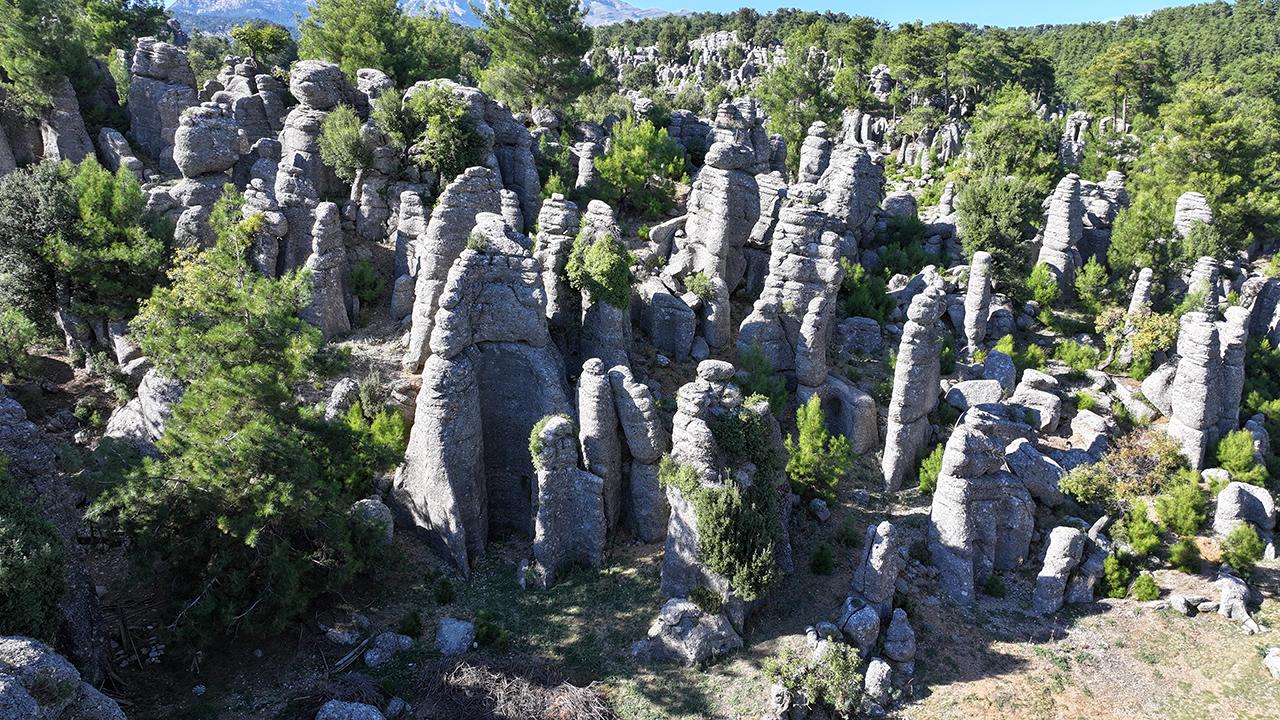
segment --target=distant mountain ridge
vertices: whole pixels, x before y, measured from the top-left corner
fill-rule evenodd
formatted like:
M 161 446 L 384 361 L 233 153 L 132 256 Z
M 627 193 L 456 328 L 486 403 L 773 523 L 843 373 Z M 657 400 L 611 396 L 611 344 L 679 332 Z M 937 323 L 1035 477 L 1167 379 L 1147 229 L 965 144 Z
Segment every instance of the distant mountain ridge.
M 232 25 L 255 19 L 277 23 L 289 28 L 296 28 L 298 19 L 308 14 L 308 0 L 177 0 L 168 8 L 189 29 L 220 30 Z M 582 0 L 587 11 L 585 21 L 588 26 L 606 25 L 633 19 L 655 18 L 671 14 L 666 11 L 652 8 L 639 8 L 621 0 Z M 466 0 L 400 0 L 402 7 L 412 14 L 443 13 L 456 23 L 477 28 L 481 23 Z

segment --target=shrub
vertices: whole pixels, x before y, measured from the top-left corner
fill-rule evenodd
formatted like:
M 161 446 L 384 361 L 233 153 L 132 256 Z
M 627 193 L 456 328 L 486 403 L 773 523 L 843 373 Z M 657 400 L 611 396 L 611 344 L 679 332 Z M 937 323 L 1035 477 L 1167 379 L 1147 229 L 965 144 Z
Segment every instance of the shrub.
M 456 598 L 456 591 L 451 581 L 445 577 L 439 577 L 433 585 L 432 596 L 437 604 L 444 605 L 451 604 Z
M 585 235 L 580 234 L 573 244 L 566 266 L 566 273 L 571 286 L 587 292 L 594 301 L 603 301 L 625 310 L 629 305 L 633 278 L 631 268 L 636 260 L 623 244 L 607 234 L 593 242 L 589 242 Z
M 1223 437 L 1218 444 L 1215 453 L 1218 465 L 1231 473 L 1232 480 L 1259 486 L 1263 485 L 1268 477 L 1268 472 L 1266 466 L 1256 463 L 1252 435 L 1248 430 L 1236 430 Z
M 932 451 L 921 462 L 919 472 L 919 489 L 921 493 L 932 494 L 936 488 L 937 481 L 940 474 L 945 447 L 945 443 L 938 443 Z
M 1078 466 L 1067 473 L 1060 481 L 1060 489 L 1080 503 L 1087 505 L 1110 505 L 1115 500 L 1115 492 L 1112 480 L 1101 466 L 1101 462 L 1096 464 Z
M 29 364 L 28 352 L 37 337 L 38 331 L 36 325 L 18 307 L 3 305 L 0 309 L 0 372 L 22 373 Z
M 790 691 L 802 694 L 810 703 L 829 708 L 841 717 L 853 717 L 861 699 L 862 680 L 859 670 L 861 663 L 856 648 L 842 643 L 834 643 L 828 651 L 816 660 L 812 658 L 810 653 L 789 649 L 780 657 L 767 659 L 763 666 L 764 673 L 771 681 L 781 684 Z
M 409 131 L 406 138 L 410 157 L 418 166 L 431 170 L 439 176 L 442 187 L 470 167 L 484 164 L 487 143 L 477 128 L 465 102 L 443 85 L 435 85 L 412 93 L 404 103 L 403 108 L 409 120 Z M 387 93 L 384 97 L 390 97 L 393 104 L 398 93 Z
M 748 395 L 761 395 L 768 398 L 771 411 L 776 415 L 784 409 L 787 399 L 786 382 L 784 377 L 774 371 L 758 342 L 753 342 L 748 349 L 739 354 L 738 359 L 739 374 L 736 380 L 741 390 Z
M 686 290 L 705 302 L 713 301 L 715 297 L 715 290 L 709 277 L 704 272 L 698 272 L 687 276 L 684 281 Z
M 1022 347 L 1015 349 L 1013 336 L 1009 334 L 1002 337 L 996 344 L 993 349 L 1010 356 L 1019 372 L 1029 368 L 1036 369 L 1042 369 L 1045 365 L 1047 358 L 1044 349 L 1038 345 L 1029 343 Z
M 1250 524 L 1246 522 L 1239 522 L 1229 532 L 1222 545 L 1222 561 L 1237 570 L 1244 572 L 1251 571 L 1258 560 L 1262 558 L 1264 549 L 1256 529 Z
M 768 476 L 764 474 L 744 490 L 731 479 L 720 485 L 707 486 L 700 483 L 696 473 L 691 467 L 674 462 L 669 456 L 664 456 L 659 468 L 659 483 L 677 488 L 693 505 L 699 531 L 699 549 L 710 570 L 728 579 L 734 591 L 741 599 L 749 601 L 758 597 L 778 579 L 773 540 L 777 521 L 776 496 Z
M 353 294 L 360 299 L 362 307 L 372 306 L 384 288 L 384 282 L 368 260 L 360 260 L 353 265 L 351 272 L 351 286 Z
M 1047 264 L 1039 263 L 1033 269 L 1027 280 L 1027 287 L 1033 301 L 1037 303 L 1040 309 L 1038 318 L 1042 324 L 1049 325 L 1052 320 L 1052 309 L 1060 298 L 1061 290 L 1058 278 L 1053 271 Z
M 1148 310 L 1144 310 L 1129 316 L 1133 327 L 1130 343 L 1133 357 L 1130 368 L 1130 375 L 1136 379 L 1142 379 L 1151 373 L 1153 355 L 1157 352 L 1170 350 L 1176 341 L 1179 330 L 1179 321 L 1175 315 L 1153 313 Z
M 711 615 L 715 615 L 721 612 L 723 605 L 723 600 L 721 596 L 708 588 L 702 586 L 698 586 L 691 589 L 689 593 L 689 600 L 697 606 L 704 612 Z
M 1158 494 L 1186 463 L 1177 444 L 1161 431 L 1145 430 L 1121 436 L 1103 456 L 1100 462 L 1075 468 L 1060 482 L 1061 489 L 1082 503 L 1089 504 L 1110 505 L 1116 501 Z
M 1023 179 L 1001 173 L 985 173 L 964 183 L 956 199 L 956 207 L 964 252 L 970 259 L 976 251 L 986 251 L 992 254 L 993 280 L 1014 292 L 1023 287 L 1029 266 L 1029 251 L 1023 240 L 1034 233 L 1028 219 L 1038 217 L 1044 193 Z
M 635 211 L 644 216 L 657 216 L 674 206 L 674 181 L 683 175 L 683 158 L 677 145 L 669 137 L 666 129 L 657 127 L 647 119 L 638 123 L 631 117 L 616 125 L 606 153 L 596 160 L 596 169 L 602 184 L 601 191 L 605 198 L 616 205 L 620 211 Z
M 397 626 L 397 632 L 415 639 L 420 637 L 423 632 L 423 626 L 420 615 L 416 610 L 408 612 L 402 617 Z
M 851 465 L 851 453 L 848 440 L 842 436 L 832 436 L 825 427 L 825 418 L 821 405 L 821 398 L 815 394 L 803 405 L 797 408 L 796 418 L 798 439 L 788 435 L 784 444 L 788 455 L 786 471 L 794 487 L 803 495 L 833 501 L 839 483 L 849 472 Z
M 825 543 L 820 543 L 815 549 L 811 557 L 810 565 L 810 569 L 813 574 L 820 575 L 829 575 L 833 572 L 834 566 L 834 554 L 831 546 Z
M 20 496 L 8 474 L 6 457 L 0 456 L 0 635 L 20 635 L 33 637 L 52 644 L 56 639 L 61 615 L 58 605 L 64 592 L 63 544 L 59 534 L 37 511 L 38 504 Z
M 1178 480 L 1155 498 L 1155 506 L 1157 515 L 1161 523 L 1172 532 L 1180 537 L 1186 538 L 1195 535 L 1207 516 L 1207 501 L 1194 471 L 1185 471 L 1190 473 L 1192 477 Z
M 1006 587 L 1001 578 L 997 574 L 992 573 L 984 584 L 982 589 L 985 594 L 992 597 L 1001 598 L 1005 597 L 1007 593 Z
M 1071 368 L 1073 375 L 1080 376 L 1087 370 L 1095 368 L 1099 360 L 1099 353 L 1096 349 L 1074 340 L 1063 339 L 1058 342 L 1054 350 L 1054 358 Z
M 1102 590 L 1105 597 L 1116 598 L 1124 598 L 1127 594 L 1129 584 L 1132 578 L 1132 572 L 1124 558 L 1117 554 L 1111 554 L 1104 560 L 1103 585 Z
M 1077 409 L 1081 411 L 1089 411 L 1094 409 L 1098 404 L 1096 397 L 1090 393 L 1085 391 L 1077 391 L 1073 396 Z
M 897 305 L 888 292 L 882 275 L 868 273 L 861 264 L 854 265 L 846 258 L 842 258 L 841 262 L 844 272 L 841 288 L 841 300 L 843 309 L 846 315 L 852 317 L 869 317 L 882 323 L 886 321 Z
M 1160 592 L 1160 588 L 1149 573 L 1142 573 L 1133 583 L 1130 590 L 1134 598 L 1139 601 L 1150 601 L 1158 599 Z
M 1074 281 L 1074 286 L 1081 305 L 1087 311 L 1095 314 L 1099 312 L 1104 302 L 1108 279 L 1106 269 L 1092 256 L 1087 263 L 1077 272 Z
M 339 178 L 349 183 L 354 181 L 359 170 L 371 167 L 373 160 L 373 151 L 362 132 L 362 123 L 354 109 L 347 105 L 339 105 L 326 115 L 322 121 L 318 141 L 320 155 L 324 164 L 332 168 Z
M 840 545 L 846 548 L 852 549 L 856 548 L 861 544 L 862 536 L 853 517 L 846 517 L 841 523 L 835 534 L 835 541 Z
M 568 420 L 572 420 L 566 415 L 562 415 L 551 414 L 543 417 L 534 424 L 531 430 L 528 443 L 528 447 L 531 460 L 535 470 L 542 470 L 541 459 L 543 448 L 541 435 L 548 423 L 553 419 L 558 417 Z
M 887 220 L 882 245 L 877 252 L 884 275 L 888 277 L 897 274 L 913 275 L 930 262 L 930 258 L 923 250 L 922 242 L 925 236 L 925 226 L 916 216 L 892 216 Z
M 1161 545 L 1157 529 L 1148 516 L 1148 506 L 1143 501 L 1135 501 L 1132 508 L 1121 525 L 1117 530 L 1117 537 L 1127 542 L 1134 555 L 1139 558 L 1146 558 Z
M 1170 548 L 1169 564 L 1183 573 L 1194 574 L 1200 570 L 1201 556 L 1198 546 L 1191 539 L 1181 539 L 1173 544 Z

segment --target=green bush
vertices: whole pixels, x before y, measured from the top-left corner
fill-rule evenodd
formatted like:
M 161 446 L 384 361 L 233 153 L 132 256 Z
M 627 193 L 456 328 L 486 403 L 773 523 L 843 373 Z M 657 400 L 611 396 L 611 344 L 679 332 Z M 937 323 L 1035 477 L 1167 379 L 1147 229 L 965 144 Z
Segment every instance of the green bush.
M 986 595 L 998 598 L 1004 598 L 1007 594 L 1007 589 L 1001 578 L 997 574 L 992 573 L 984 584 L 982 590 Z
M 320 373 L 323 343 L 317 330 L 297 318 L 309 295 L 306 274 L 292 273 L 280 279 L 264 278 L 249 261 L 247 250 L 261 218 L 255 215 L 222 235 L 211 249 L 185 251 L 171 275 L 172 285 L 155 291 L 131 326 L 143 351 L 172 377 L 189 383 L 157 445 L 159 455 L 132 469 L 91 506 L 89 517 L 118 524 L 139 567 L 163 574 L 174 625 L 180 634 L 203 644 L 239 631 L 268 634 L 280 631 L 322 594 L 342 588 L 377 557 L 376 530 L 351 519 L 350 504 L 367 495 L 371 477 L 380 469 L 365 436 L 342 423 L 325 422 L 319 409 L 299 405 L 293 388 Z
M 763 475 L 744 490 L 731 479 L 720 485 L 707 486 L 700 483 L 696 473 L 691 467 L 677 463 L 665 455 L 659 467 L 659 484 L 677 488 L 693 506 L 697 520 L 700 554 L 711 570 L 728 579 L 734 591 L 741 599 L 749 601 L 758 597 L 778 580 L 774 550 L 774 537 L 777 521 L 776 495 L 767 475 Z
M 708 588 L 701 586 L 693 587 L 689 592 L 689 599 L 704 612 L 710 615 L 716 615 L 721 612 L 723 605 L 723 598 L 718 594 Z
M 1060 490 L 1080 503 L 1086 505 L 1108 505 L 1112 503 L 1115 497 L 1113 481 L 1101 466 L 1101 463 L 1077 466 L 1068 472 L 1060 481 Z
M 1280 437 L 1280 349 L 1274 348 L 1269 339 L 1250 340 L 1247 351 L 1245 367 L 1246 371 L 1241 417 L 1250 417 L 1255 414 L 1263 414 L 1266 428 L 1273 438 Z
M 20 635 L 32 637 L 51 643 L 56 640 L 61 614 L 58 605 L 65 590 L 62 540 L 55 528 L 40 516 L 32 499 L 21 497 L 8 474 L 6 457 L 0 456 L 0 635 Z
M 816 575 L 829 575 L 833 572 L 834 566 L 834 554 L 831 546 L 825 543 L 820 543 L 815 549 L 811 557 L 810 566 L 811 572 Z
M 1185 538 L 1195 535 L 1207 517 L 1207 501 L 1204 493 L 1199 486 L 1197 474 L 1189 470 L 1191 477 L 1174 483 L 1155 498 L 1155 506 L 1157 515 L 1161 523 L 1172 532 L 1180 537 Z
M 601 194 L 622 212 L 633 211 L 647 217 L 657 216 L 674 206 L 674 182 L 684 174 L 684 162 L 678 146 L 669 137 L 666 129 L 657 127 L 646 119 L 638 123 L 629 117 L 616 125 L 606 153 L 596 160 L 596 169 L 602 184 Z
M 1061 290 L 1057 277 L 1047 264 L 1039 263 L 1033 269 L 1027 280 L 1027 287 L 1033 301 L 1037 303 L 1040 309 L 1038 318 L 1042 324 L 1049 325 L 1052 320 L 1052 310 L 1060 298 Z
M 749 348 L 738 355 L 739 374 L 736 380 L 742 392 L 748 395 L 761 395 L 768 398 L 771 411 L 776 415 L 785 408 L 787 400 L 786 379 L 780 374 L 775 372 L 760 346 L 758 342 L 753 342 Z
M 1237 430 L 1228 434 L 1219 441 L 1215 453 L 1218 465 L 1231 473 L 1232 480 L 1262 486 L 1268 478 L 1268 471 L 1265 466 L 1257 463 L 1255 459 L 1252 433 L 1246 430 Z
M 956 199 L 960 236 L 966 255 L 971 258 L 978 251 L 986 251 L 992 254 L 993 280 L 1015 296 L 1026 297 L 1022 293 L 1030 266 L 1030 252 L 1023 240 L 1035 233 L 1028 219 L 1040 217 L 1040 204 L 1046 194 L 1025 179 L 1000 172 L 982 174 L 964 183 Z
M 1148 517 L 1148 507 L 1143 501 L 1135 501 L 1131 510 L 1125 518 L 1123 522 L 1116 530 L 1116 536 L 1126 542 L 1137 558 L 1146 558 L 1160 546 L 1160 538 L 1156 527 Z
M 857 548 L 861 544 L 862 534 L 858 529 L 856 521 L 851 517 L 846 517 L 841 523 L 835 534 L 835 541 L 843 547 L 851 549 Z
M 0 304 L 0 372 L 21 373 L 26 370 L 30 359 L 28 353 L 38 334 L 37 326 L 17 307 Z
M 1239 522 L 1229 532 L 1222 545 L 1222 561 L 1237 570 L 1244 572 L 1251 571 L 1258 560 L 1262 558 L 1264 549 L 1256 529 L 1250 524 L 1246 522 Z
M 851 467 L 851 452 L 848 440 L 842 436 L 834 436 L 825 428 L 825 418 L 821 405 L 821 398 L 815 394 L 803 405 L 797 408 L 796 418 L 798 438 L 788 435 L 784 444 L 788 455 L 786 470 L 793 486 L 802 496 L 823 498 L 829 502 L 834 500 L 839 482 L 847 476 Z
M 352 293 L 360 300 L 362 307 L 372 306 L 384 288 L 385 283 L 368 260 L 360 260 L 353 265 L 351 272 L 351 281 Z
M 1153 313 L 1148 310 L 1144 310 L 1130 316 L 1129 321 L 1134 325 L 1130 341 L 1133 359 L 1130 366 L 1130 376 L 1139 380 L 1144 379 L 1153 370 L 1152 359 L 1155 352 L 1172 350 L 1179 331 L 1179 321 L 1175 315 Z
M 484 164 L 487 144 L 468 111 L 467 104 L 444 85 L 433 85 L 414 92 L 401 103 L 399 93 L 385 93 L 374 103 L 373 118 L 395 147 L 408 154 L 411 161 L 419 167 L 437 173 L 442 188 L 470 167 Z
M 842 306 L 846 315 L 850 317 L 868 317 L 884 323 L 896 307 L 896 303 L 887 292 L 885 281 L 881 275 L 869 273 L 861 264 L 854 265 L 846 258 L 842 258 L 841 262 L 844 272 L 840 293 Z
M 1124 598 L 1128 592 L 1128 587 L 1133 575 L 1126 560 L 1117 554 L 1111 554 L 1104 560 L 1104 567 L 1102 591 L 1106 597 L 1115 598 Z
M 1074 281 L 1074 286 L 1081 305 L 1084 310 L 1095 314 L 1100 311 L 1104 303 L 1108 280 L 1106 269 L 1092 256 L 1087 263 L 1077 272 Z
M 1201 556 L 1198 546 L 1191 539 L 1181 539 L 1173 544 L 1170 548 L 1169 564 L 1183 573 L 1194 574 L 1200 570 Z
M 566 266 L 566 273 L 571 287 L 587 291 L 593 300 L 606 302 L 624 310 L 629 307 L 633 277 L 631 268 L 636 259 L 620 242 L 607 234 L 590 243 L 585 236 L 580 234 L 573 244 Z
M 921 462 L 919 472 L 919 489 L 921 493 L 932 494 L 936 488 L 937 481 L 940 474 L 945 447 L 945 443 L 938 443 L 932 451 Z
M 1047 359 L 1044 349 L 1038 345 L 1028 343 L 1022 347 L 1015 349 L 1013 336 L 1009 333 L 998 340 L 993 349 L 1011 357 L 1019 373 L 1027 368 L 1042 369 L 1045 365 Z
M 535 423 L 531 430 L 528 443 L 528 447 L 531 460 L 535 470 L 541 470 L 541 458 L 543 447 L 541 435 L 549 421 L 557 417 L 569 420 L 571 419 L 566 415 L 557 415 L 553 414 L 544 416 Z
M 1099 351 L 1089 346 L 1071 339 L 1060 339 L 1054 350 L 1054 358 L 1071 368 L 1073 375 L 1077 377 L 1083 375 L 1085 371 L 1096 367 L 1099 361 Z
M 829 708 L 840 717 L 853 717 L 861 700 L 862 683 L 860 669 L 861 663 L 856 648 L 843 643 L 834 643 L 828 652 L 815 661 L 809 652 L 789 649 L 779 657 L 766 659 L 763 666 L 764 673 L 771 681 L 781 684 L 789 690 L 803 695 L 813 705 Z
M 883 244 L 877 251 L 884 277 L 890 277 L 895 274 L 914 275 L 932 261 L 924 251 L 922 243 L 925 236 L 925 226 L 916 216 L 893 216 L 887 220 L 885 232 L 881 237 Z
M 347 105 L 339 105 L 327 114 L 322 121 L 318 143 L 321 160 L 336 173 L 339 178 L 349 183 L 354 181 L 359 171 L 371 167 L 373 160 L 373 151 L 362 132 L 362 122 L 354 109 Z
M 1090 411 L 1097 407 L 1098 401 L 1094 395 L 1086 391 L 1077 391 L 1073 396 L 1077 409 L 1081 411 Z
M 709 277 L 704 272 L 698 272 L 687 276 L 684 281 L 686 290 L 705 302 L 713 301 L 715 297 L 715 290 Z
M 415 610 L 406 613 L 401 619 L 397 626 L 397 632 L 415 639 L 420 637 L 424 630 L 420 614 Z
M 439 577 L 433 585 L 432 590 L 432 596 L 436 603 L 440 605 L 448 605 L 454 602 L 456 598 L 456 591 L 451 581 L 446 577 Z
M 1150 601 L 1158 599 L 1160 594 L 1160 589 L 1152 576 L 1148 573 L 1143 573 L 1132 583 L 1131 592 L 1134 598 L 1139 601 Z

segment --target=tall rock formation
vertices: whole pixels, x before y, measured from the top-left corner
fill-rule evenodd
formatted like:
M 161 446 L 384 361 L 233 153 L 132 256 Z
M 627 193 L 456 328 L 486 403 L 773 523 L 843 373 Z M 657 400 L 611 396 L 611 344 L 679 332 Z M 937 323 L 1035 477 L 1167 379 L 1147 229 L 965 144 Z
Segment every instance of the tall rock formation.
M 1179 359 L 1170 394 L 1172 408 L 1166 432 L 1179 444 L 1185 457 L 1193 469 L 1202 470 L 1206 451 L 1217 438 L 1218 425 L 1222 418 L 1221 353 L 1218 329 L 1212 320 L 1203 312 L 1190 312 L 1182 316 L 1177 344 Z
M 430 355 L 426 360 L 404 467 L 392 493 L 403 520 L 423 530 L 465 574 L 483 552 L 491 532 L 511 532 L 528 538 L 534 535 L 535 474 L 527 444 L 532 429 L 544 416 L 571 414 L 562 361 L 548 333 L 540 264 L 531 254 L 529 241 L 506 226 L 500 215 L 486 212 L 473 217 L 474 233 L 448 271 L 431 332 Z
M 981 348 L 986 338 L 988 316 L 990 311 L 991 293 L 991 255 L 983 250 L 974 253 L 970 263 L 968 281 L 964 304 L 964 331 L 968 351 L 971 355 Z
M 1041 245 L 1037 262 L 1048 265 L 1062 284 L 1066 287 L 1071 287 L 1075 270 L 1081 265 L 1078 249 L 1083 230 L 1083 207 L 1080 197 L 1080 178 L 1072 172 L 1060 180 L 1050 198 L 1047 216 L 1041 240 Z
M 915 468 L 932 431 L 928 417 L 938 403 L 942 341 L 937 323 L 943 312 L 945 294 L 938 285 L 930 285 L 913 299 L 908 309 L 908 321 L 904 326 L 895 368 L 893 389 L 888 412 L 888 426 L 882 465 L 886 490 L 897 490 Z
M 603 565 L 607 526 L 603 496 L 603 481 L 598 476 L 578 468 L 578 456 L 573 424 L 567 417 L 552 416 L 538 428 L 537 443 L 540 451 L 533 461 L 537 474 L 537 497 L 533 552 L 536 571 L 544 588 L 553 585 L 563 572 L 574 567 L 598 568 Z
M 138 38 L 132 61 L 127 108 L 129 113 L 131 135 L 135 145 L 154 161 L 164 174 L 177 175 L 178 169 L 173 158 L 174 139 L 182 112 L 198 103 L 194 74 L 189 65 L 185 50 L 151 37 Z

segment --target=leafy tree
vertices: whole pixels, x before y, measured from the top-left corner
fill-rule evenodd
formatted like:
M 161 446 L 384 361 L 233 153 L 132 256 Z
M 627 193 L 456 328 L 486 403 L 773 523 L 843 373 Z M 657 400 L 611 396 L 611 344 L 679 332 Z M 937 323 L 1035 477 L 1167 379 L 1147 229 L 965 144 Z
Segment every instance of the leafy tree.
M 271 67 L 286 67 L 297 55 L 297 49 L 292 37 L 286 28 L 278 24 L 265 22 L 253 22 L 233 27 L 229 33 L 233 41 L 232 49 L 239 54 L 248 56 Z
M 377 68 L 388 74 L 401 88 L 421 79 L 459 76 L 464 56 L 474 50 L 467 33 L 440 16 L 410 17 L 395 0 L 318 0 L 300 24 L 299 54 L 304 57 L 323 59 L 336 63 L 352 78 L 359 68 Z
M 1034 232 L 1028 218 L 1037 218 L 1043 194 L 1027 182 L 1014 176 L 981 175 L 965 183 L 957 197 L 957 207 L 961 239 L 966 254 L 970 256 L 979 251 L 988 251 L 992 256 L 993 278 L 1008 291 L 1023 287 L 1030 267 L 1030 250 L 1023 241 Z
M 1192 539 L 1185 538 L 1179 540 L 1170 546 L 1170 553 L 1169 562 L 1172 567 L 1184 573 L 1193 574 L 1199 571 L 1202 558 L 1198 547 Z
M 833 91 L 831 74 L 821 57 L 808 53 L 808 33 L 798 33 L 787 39 L 785 62 L 775 66 L 762 78 L 754 91 L 767 113 L 770 130 L 783 136 L 789 148 L 796 148 L 798 152 L 789 152 L 787 160 L 793 171 L 798 167 L 799 157 L 798 149 L 802 144 L 810 124 L 820 120 L 831 124 L 839 120 L 841 107 Z
M 384 94 L 374 104 L 373 117 L 378 126 L 397 148 L 418 166 L 436 173 L 444 186 L 468 167 L 483 164 L 486 144 L 464 102 L 443 85 L 435 84 L 414 92 L 402 103 L 398 94 Z
M 771 411 L 776 415 L 782 411 L 786 404 L 787 395 L 785 378 L 774 370 L 758 342 L 753 342 L 751 347 L 739 354 L 737 365 L 741 371 L 736 381 L 744 393 L 749 396 L 761 395 L 768 398 Z
M 1048 265 L 1039 262 L 1033 269 L 1027 280 L 1027 288 L 1031 295 L 1032 299 L 1040 308 L 1039 318 L 1042 323 L 1050 324 L 1046 321 L 1052 318 L 1052 309 L 1060 297 L 1061 289 L 1057 277 Z
M 826 428 L 820 397 L 815 394 L 804 404 L 797 408 L 796 419 L 798 437 L 788 436 L 784 444 L 788 455 L 786 470 L 793 485 L 804 494 L 832 501 L 839 483 L 849 472 L 851 465 L 851 453 L 848 440 L 842 436 L 833 436 Z
M 99 56 L 109 54 L 115 49 L 131 50 L 136 38 L 147 36 L 164 36 L 169 15 L 160 0 L 77 0 L 83 11 L 87 29 L 86 46 L 91 53 Z
M 978 107 L 966 145 L 971 151 L 969 166 L 974 173 L 981 176 L 1016 176 L 1036 189 L 1037 195 L 1043 196 L 1048 193 L 1059 173 L 1057 150 L 1059 130 L 1039 117 L 1036 110 L 1038 104 L 1036 98 L 1019 86 L 1009 84 L 1004 86 L 989 100 Z
M 349 105 L 339 105 L 323 119 L 318 143 L 322 161 L 328 166 L 332 168 L 339 178 L 349 183 L 355 180 L 358 172 L 371 166 L 373 159 L 373 151 L 362 130 L 363 124 L 356 112 Z
M 617 204 L 621 210 L 637 211 L 646 216 L 656 216 L 674 205 L 674 180 L 683 175 L 683 159 L 679 149 L 669 137 L 666 129 L 657 127 L 647 119 L 638 122 L 628 117 L 615 127 L 612 139 L 605 154 L 596 160 L 596 169 L 603 184 L 601 191 L 607 200 Z
M 1144 559 L 1159 547 L 1160 541 L 1157 529 L 1148 516 L 1148 507 L 1143 501 L 1136 501 L 1121 525 L 1118 529 L 1118 536 L 1125 540 L 1136 556 Z
M 311 600 L 352 580 L 376 545 L 372 530 L 352 520 L 348 510 L 376 469 L 366 436 L 342 424 L 326 424 L 318 411 L 298 406 L 290 386 L 314 374 L 322 342 L 318 331 L 297 318 L 309 295 L 309 280 L 303 271 L 270 280 L 256 271 L 249 257 L 253 236 L 261 230 L 261 216 L 252 216 L 222 234 L 208 251 L 185 250 L 171 273 L 172 286 L 158 289 L 133 322 L 133 332 L 144 352 L 168 375 L 189 383 L 157 445 L 160 455 L 131 470 L 91 508 L 92 517 L 113 519 L 130 539 L 136 562 L 144 569 L 167 576 L 175 627 L 202 643 L 229 632 L 275 633 L 306 608 Z
M 40 516 L 36 509 L 40 505 L 21 495 L 9 475 L 6 457 L 0 457 L 0 634 L 30 636 L 50 643 L 55 641 L 61 616 L 58 605 L 65 591 L 62 540 L 56 529 Z
M 1169 82 L 1170 69 L 1161 43 L 1155 39 L 1135 39 L 1113 45 L 1097 55 L 1077 79 L 1076 94 L 1090 106 L 1106 112 L 1124 122 L 1128 121 L 1131 106 L 1137 112 L 1151 112 L 1158 104 Z
M 512 0 L 506 3 L 490 3 L 484 9 L 472 4 L 473 11 L 487 28 L 481 33 L 491 52 L 490 63 L 481 76 L 482 87 L 499 100 L 516 110 L 525 110 L 535 105 L 559 109 L 567 107 L 575 98 L 596 83 L 597 79 L 580 71 L 581 60 L 591 47 L 593 37 L 584 22 L 585 11 L 576 0 Z
M 1204 493 L 1199 486 L 1198 478 L 1192 470 L 1189 477 L 1173 484 L 1158 496 L 1155 501 L 1156 512 L 1161 523 L 1170 531 L 1184 539 L 1195 535 L 1207 517 L 1206 509 L 1207 503 Z
M 860 264 L 855 265 L 843 257 L 841 261 L 844 271 L 840 294 L 845 314 L 851 317 L 868 317 L 884 323 L 897 305 L 893 297 L 888 295 L 886 283 L 881 275 L 870 273 Z
M 231 43 L 225 36 L 205 33 L 195 29 L 191 34 L 187 48 L 188 61 L 196 77 L 196 86 L 202 86 L 206 81 L 216 78 L 221 69 L 223 60 L 225 56 L 232 53 Z
M 1106 269 L 1092 256 L 1077 273 L 1074 279 L 1074 285 L 1077 296 L 1083 309 L 1095 315 L 1101 311 L 1103 301 L 1107 288 L 1108 278 Z
M 88 54 L 86 48 L 87 22 L 82 9 L 75 0 L 0 0 L 0 87 L 13 95 L 18 107 L 31 119 L 50 104 L 50 93 L 55 91 L 63 78 L 77 79 L 85 76 Z
M 38 332 L 36 325 L 18 308 L 6 305 L 0 305 L 0 372 L 20 373 L 25 369 L 28 362 L 28 350 L 36 339 Z
M 0 180 L 0 259 L 4 260 L 0 273 L 6 281 L 0 285 L 0 298 L 23 309 L 38 324 L 46 324 L 51 310 L 70 310 L 89 318 L 108 319 L 128 318 L 158 279 L 166 257 L 168 232 L 145 209 L 145 197 L 133 175 L 126 168 L 112 175 L 91 158 L 79 165 L 47 163 L 11 173 Z

